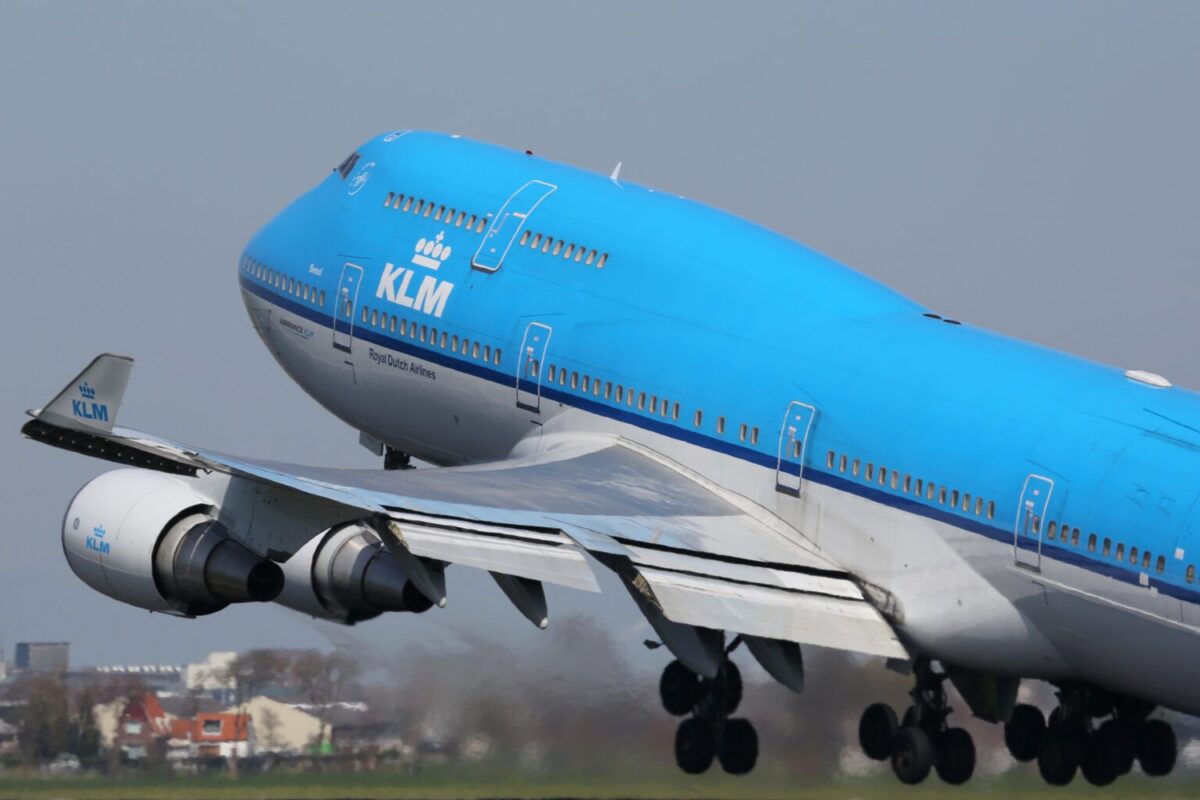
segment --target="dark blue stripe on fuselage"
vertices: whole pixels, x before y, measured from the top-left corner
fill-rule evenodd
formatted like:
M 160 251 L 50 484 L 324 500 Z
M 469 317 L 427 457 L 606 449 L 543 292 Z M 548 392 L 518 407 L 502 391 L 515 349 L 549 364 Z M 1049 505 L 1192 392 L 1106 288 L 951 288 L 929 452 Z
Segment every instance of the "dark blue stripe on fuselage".
M 541 397 L 707 449 L 775 470 L 779 461 L 775 455 L 713 437 L 703 433 L 562 390 L 551 384 L 541 386 Z M 870 501 L 956 527 L 1010 546 L 1014 540 L 1013 532 L 989 525 L 982 521 L 930 506 L 911 496 L 892 493 L 871 485 L 806 465 L 803 472 L 804 479 L 861 497 Z M 516 389 L 516 370 L 504 372 L 474 361 L 459 358 L 439 349 L 431 349 L 409 339 L 355 323 L 352 335 L 354 339 L 371 343 L 441 365 L 456 371 Z M 1042 539 L 1042 556 L 1133 585 L 1140 585 L 1141 572 L 1110 561 L 1090 557 L 1084 552 Z M 334 318 L 322 309 L 300 301 L 244 274 L 238 274 L 243 290 L 332 331 Z M 1200 602 L 1200 592 L 1150 576 L 1148 585 L 1164 595 L 1193 603 Z M 1020 548 L 1036 552 L 1037 541 L 1021 541 Z

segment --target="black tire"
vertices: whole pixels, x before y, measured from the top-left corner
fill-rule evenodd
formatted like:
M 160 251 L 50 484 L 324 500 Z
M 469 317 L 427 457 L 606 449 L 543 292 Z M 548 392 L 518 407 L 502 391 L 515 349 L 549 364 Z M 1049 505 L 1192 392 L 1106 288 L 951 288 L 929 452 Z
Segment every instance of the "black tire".
M 682 721 L 677 731 L 675 742 L 675 755 L 677 763 L 681 770 L 689 774 L 701 774 L 710 768 L 716 753 L 716 742 L 709 722 L 694 717 Z
M 701 678 L 677 660 L 673 660 L 664 670 L 660 679 L 660 696 L 664 709 L 673 716 L 680 716 L 690 713 L 702 697 L 704 688 Z
M 717 751 L 717 756 L 723 769 L 729 774 L 744 775 L 752 771 L 757 762 L 758 754 L 758 738 L 756 730 L 748 720 L 740 718 L 727 720 Z
M 703 691 L 707 691 L 713 700 L 713 710 L 720 716 L 727 717 L 735 712 L 739 706 L 743 695 L 743 684 L 739 669 L 732 661 L 726 660 L 715 678 L 705 682 Z
M 1095 730 L 1087 735 L 1084 741 L 1083 756 L 1080 765 L 1080 770 L 1086 780 L 1094 786 L 1101 787 L 1109 785 L 1119 776 L 1120 760 L 1120 743 L 1112 735 L 1101 730 Z
M 915 705 L 909 705 L 904 712 L 900 724 L 900 728 L 913 727 L 917 726 L 918 711 Z
M 1037 758 L 1041 741 L 1046 733 L 1046 723 L 1043 713 L 1035 706 L 1027 704 L 1019 704 L 1014 708 L 1009 722 L 1005 724 L 1004 733 L 1006 746 L 1013 758 L 1020 762 L 1029 762 Z
M 945 782 L 952 785 L 960 785 L 965 783 L 972 777 L 976 763 L 976 752 L 972 737 L 964 728 L 951 728 L 940 733 L 935 740 L 935 767 L 940 778 Z
M 879 761 L 886 760 L 892 756 L 894 739 L 899 728 L 896 713 L 890 705 L 883 703 L 876 703 L 867 707 L 860 718 L 859 731 L 859 743 L 865 755 L 869 758 Z
M 1118 757 L 1117 768 L 1118 775 L 1125 775 L 1131 771 L 1136 759 L 1136 749 L 1133 731 L 1137 729 L 1126 721 L 1115 719 L 1108 719 L 1100 726 L 1099 731 L 1112 739 Z
M 933 765 L 934 757 L 933 745 L 925 731 L 916 726 L 900 727 L 896 736 L 891 760 L 894 772 L 901 782 L 911 785 L 919 784 L 927 777 Z
M 1064 786 L 1070 783 L 1074 777 L 1080 763 L 1081 751 L 1079 738 L 1062 729 L 1062 727 L 1052 727 L 1044 737 L 1040 746 L 1037 760 L 1039 771 L 1043 779 L 1050 785 Z
M 1152 777 L 1160 777 L 1168 775 L 1174 768 L 1177 757 L 1177 742 L 1172 727 L 1166 722 L 1160 719 L 1153 719 L 1142 722 L 1137 738 L 1137 759 L 1144 773 Z

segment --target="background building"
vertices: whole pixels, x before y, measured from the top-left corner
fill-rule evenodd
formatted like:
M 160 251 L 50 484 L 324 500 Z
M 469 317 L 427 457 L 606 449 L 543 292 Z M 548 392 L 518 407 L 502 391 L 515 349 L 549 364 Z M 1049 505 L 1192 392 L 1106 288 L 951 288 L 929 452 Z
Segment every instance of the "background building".
M 14 664 L 15 669 L 19 671 L 42 672 L 66 672 L 69 667 L 69 642 L 20 642 L 16 644 Z

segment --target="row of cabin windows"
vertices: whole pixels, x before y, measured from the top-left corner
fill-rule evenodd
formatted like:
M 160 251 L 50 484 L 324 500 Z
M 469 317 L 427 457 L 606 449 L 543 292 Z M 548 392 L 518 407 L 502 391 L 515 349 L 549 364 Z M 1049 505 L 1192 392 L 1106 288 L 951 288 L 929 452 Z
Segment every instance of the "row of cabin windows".
M 1089 533 L 1086 545 L 1087 551 L 1091 553 L 1100 552 L 1103 557 L 1112 557 L 1119 562 L 1125 562 L 1128 552 L 1128 563 L 1136 568 L 1139 564 L 1143 570 L 1149 570 L 1153 562 L 1155 572 L 1162 574 L 1166 569 L 1166 557 L 1160 553 L 1156 558 L 1150 550 L 1141 550 L 1136 546 L 1128 546 L 1122 542 L 1115 542 L 1106 536 L 1101 542 L 1096 533 Z M 1079 547 L 1081 543 L 1081 533 L 1079 529 L 1057 521 L 1051 521 L 1047 524 L 1046 535 L 1047 540 L 1056 540 L 1074 547 Z M 1188 565 L 1185 572 L 1186 582 L 1193 583 L 1196 579 L 1196 566 Z M 1034 518 L 1034 530 L 1036 534 L 1040 522 Z
M 323 306 L 326 299 L 325 290 L 320 290 L 303 282 L 287 276 L 246 255 L 243 261 L 243 271 L 252 276 L 283 291 L 315 306 Z
M 501 349 L 453 334 L 423 325 L 364 306 L 361 315 L 361 322 L 366 325 L 404 337 L 459 354 L 484 363 L 500 364 L 502 355 Z M 350 313 L 348 300 L 346 313 Z
M 599 253 L 594 249 L 588 249 L 583 246 L 570 243 L 539 233 L 535 234 L 527 229 L 522 234 L 519 244 L 555 256 L 561 256 L 564 260 L 584 263 L 590 266 L 594 264 L 598 269 L 604 267 L 608 258 L 608 253 Z
M 385 199 L 385 206 L 405 212 L 411 212 L 419 216 L 430 217 L 436 221 L 440 221 L 449 226 L 452 222 L 455 227 L 464 227 L 468 230 L 473 230 L 477 233 L 483 233 L 489 220 L 487 215 L 478 215 L 471 214 L 428 201 L 397 193 L 389 192 Z
M 958 511 L 978 517 L 995 518 L 995 500 L 989 500 L 950 488 L 883 466 L 877 466 L 869 461 L 864 464 L 860 458 L 851 459 L 846 455 L 830 450 L 827 454 L 827 468 L 862 478 L 868 483 L 872 483 L 931 501 Z
M 679 420 L 681 415 L 680 403 L 613 382 L 591 377 L 585 373 L 550 365 L 548 369 L 548 382 L 613 402 L 671 420 Z M 738 431 L 739 441 L 757 444 L 760 436 L 760 428 L 742 423 Z M 717 434 L 726 435 L 726 417 L 718 416 L 716 422 Z M 704 415 L 700 408 L 694 412 L 693 425 L 698 428 L 702 427 Z M 529 368 L 533 377 L 537 377 L 540 370 L 539 362 L 533 361 Z

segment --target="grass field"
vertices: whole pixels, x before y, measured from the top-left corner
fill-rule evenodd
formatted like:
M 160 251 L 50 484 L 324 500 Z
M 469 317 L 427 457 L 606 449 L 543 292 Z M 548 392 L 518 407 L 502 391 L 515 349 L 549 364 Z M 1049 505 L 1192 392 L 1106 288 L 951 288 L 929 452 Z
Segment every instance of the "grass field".
M 975 782 L 955 789 L 933 779 L 918 787 L 903 787 L 891 779 L 831 781 L 799 781 L 784 775 L 761 775 L 740 779 L 716 774 L 693 779 L 681 775 L 650 779 L 613 780 L 611 774 L 601 778 L 541 778 L 457 769 L 411 776 L 388 772 L 345 774 L 272 774 L 247 776 L 235 781 L 224 775 L 163 778 L 47 778 L 0 775 L 0 798 L 7 800 L 281 800 L 288 798 L 299 800 L 381 800 L 385 798 L 438 800 L 492 798 L 732 798 L 795 798 L 799 800 L 882 800 L 886 798 L 998 798 L 1027 800 L 1080 797 L 1179 799 L 1200 797 L 1200 784 L 1182 779 L 1152 781 L 1136 775 L 1100 791 L 1079 779 L 1065 789 L 1055 789 L 1027 778 Z

